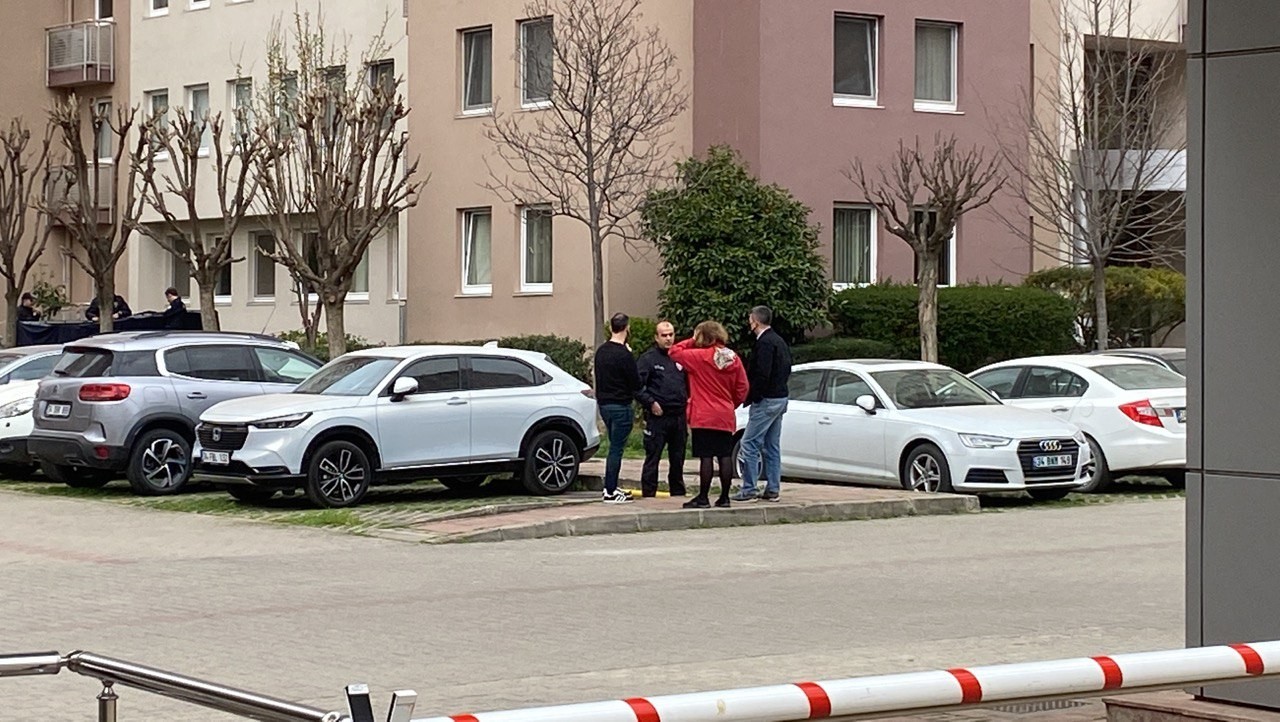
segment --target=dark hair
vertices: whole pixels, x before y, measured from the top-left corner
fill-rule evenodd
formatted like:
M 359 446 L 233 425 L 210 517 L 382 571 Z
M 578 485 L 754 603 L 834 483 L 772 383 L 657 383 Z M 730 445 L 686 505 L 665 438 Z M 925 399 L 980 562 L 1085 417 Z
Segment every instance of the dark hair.
M 773 312 L 769 307 L 762 305 L 753 307 L 750 313 L 758 323 L 767 326 L 771 324 L 773 319 Z
M 170 295 L 178 297 L 181 297 L 181 295 L 175 287 L 170 287 L 165 290 L 165 295 Z
M 20 301 L 24 302 L 28 300 L 34 301 L 35 299 L 32 293 L 28 292 L 24 292 L 21 297 Z
M 610 320 L 610 328 L 613 333 L 620 333 L 627 329 L 629 325 L 629 317 L 623 313 L 615 313 Z

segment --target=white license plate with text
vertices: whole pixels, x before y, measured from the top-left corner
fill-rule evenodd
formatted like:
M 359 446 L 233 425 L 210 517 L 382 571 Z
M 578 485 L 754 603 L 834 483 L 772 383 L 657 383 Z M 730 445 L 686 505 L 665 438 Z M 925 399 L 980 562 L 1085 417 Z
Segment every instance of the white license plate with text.
M 210 451 L 204 450 L 201 454 L 201 460 L 203 463 L 219 465 L 228 465 L 230 462 L 230 452 Z
M 66 403 L 47 403 L 45 410 L 45 416 L 48 418 L 66 418 L 70 416 L 71 406 Z
M 1045 468 L 1053 468 L 1074 466 L 1074 457 L 1071 455 L 1051 455 L 1047 456 L 1039 456 L 1033 457 L 1033 467 L 1038 469 Z

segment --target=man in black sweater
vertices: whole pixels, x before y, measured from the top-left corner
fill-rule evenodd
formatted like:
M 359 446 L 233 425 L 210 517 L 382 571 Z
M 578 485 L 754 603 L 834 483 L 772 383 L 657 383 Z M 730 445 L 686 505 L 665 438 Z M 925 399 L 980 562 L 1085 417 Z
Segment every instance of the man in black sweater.
M 613 504 L 628 503 L 631 497 L 617 488 L 624 448 L 634 423 L 633 404 L 640 387 L 640 383 L 635 360 L 627 341 L 629 330 L 629 316 L 618 312 L 610 320 L 611 339 L 600 346 L 595 353 L 594 362 L 595 394 L 600 414 L 606 428 L 609 445 L 604 482 L 603 502 Z
M 747 402 L 750 408 L 748 423 L 741 439 L 738 463 L 742 486 L 734 501 L 751 502 L 760 499 L 777 502 L 780 498 L 781 463 L 780 446 L 783 419 L 788 403 L 788 385 L 792 360 L 789 346 L 771 327 L 773 316 L 771 309 L 765 306 L 756 306 L 750 313 L 749 322 L 756 339 L 748 370 L 750 387 Z M 765 491 L 758 495 L 756 486 L 761 474 L 762 458 L 766 485 Z
M 186 310 L 180 294 L 175 287 L 171 287 L 165 290 L 165 298 L 168 306 L 162 315 L 165 329 L 181 329 L 183 320 Z
M 669 462 L 668 478 L 670 494 L 674 496 L 685 496 L 686 491 L 683 479 L 683 467 L 687 434 L 686 407 L 688 399 L 688 382 L 683 369 L 669 357 L 668 351 L 675 341 L 675 330 L 671 323 L 663 321 L 656 325 L 654 345 L 643 354 L 637 362 L 640 385 L 640 390 L 637 396 L 645 415 L 645 429 L 644 436 L 645 458 L 641 478 L 642 496 L 655 497 L 658 485 L 658 467 L 665 445 Z

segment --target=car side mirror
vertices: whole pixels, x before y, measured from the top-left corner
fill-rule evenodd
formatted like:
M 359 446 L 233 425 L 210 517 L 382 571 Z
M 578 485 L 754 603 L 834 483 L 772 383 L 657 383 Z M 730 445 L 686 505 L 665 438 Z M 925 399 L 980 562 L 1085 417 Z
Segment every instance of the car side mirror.
M 416 392 L 419 388 L 417 380 L 411 377 L 399 377 L 393 384 L 391 392 L 391 401 L 401 401 L 407 396 Z
M 856 398 L 855 405 L 863 410 L 870 415 L 875 415 L 877 412 L 877 403 L 875 397 L 871 395 L 863 395 Z

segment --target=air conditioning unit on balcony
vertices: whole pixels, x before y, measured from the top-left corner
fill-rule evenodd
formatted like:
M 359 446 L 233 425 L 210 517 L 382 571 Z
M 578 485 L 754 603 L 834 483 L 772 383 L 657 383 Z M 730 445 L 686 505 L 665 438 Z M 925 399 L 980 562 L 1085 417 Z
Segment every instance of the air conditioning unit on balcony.
M 52 27 L 46 30 L 47 50 L 47 86 L 53 88 L 66 88 L 114 82 L 114 21 L 89 20 Z

